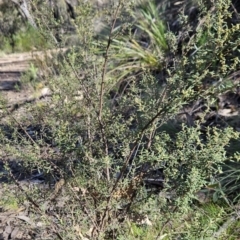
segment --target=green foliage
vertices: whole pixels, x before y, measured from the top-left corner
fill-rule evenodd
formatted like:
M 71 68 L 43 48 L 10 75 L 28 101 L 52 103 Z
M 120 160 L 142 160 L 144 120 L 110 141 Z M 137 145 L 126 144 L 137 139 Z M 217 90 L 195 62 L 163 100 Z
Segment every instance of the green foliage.
M 49 46 L 43 36 L 39 33 L 39 31 L 30 26 L 23 32 L 24 31 L 20 31 L 13 35 L 14 52 L 22 52 L 26 51 L 39 50 L 45 49 Z
M 166 27 L 163 21 L 160 19 L 157 7 L 155 6 L 153 2 L 149 2 L 145 7 L 140 9 L 140 14 L 135 12 L 131 13 L 135 23 L 131 28 L 134 27 L 136 30 L 128 35 L 119 34 L 119 37 L 113 38 L 111 46 L 112 53 L 111 58 L 114 62 L 117 61 L 118 62 L 114 65 L 118 67 L 113 69 L 113 75 L 116 70 L 121 73 L 120 77 L 123 78 L 127 75 L 132 72 L 136 72 L 150 70 L 159 70 L 163 68 L 165 59 L 164 61 L 165 54 L 169 52 L 169 47 L 167 42 L 166 31 Z M 115 31 L 119 31 L 118 27 Z
M 4 189 L 5 195 L 3 196 L 1 196 L 1 198 L 0 202 L 1 208 L 10 210 L 17 210 L 19 207 L 19 200 L 17 196 L 16 198 L 16 193 L 12 192 L 14 191 L 9 191 L 7 188 L 7 186 L 3 186 L 2 189 Z
M 49 45 L 44 38 L 39 32 L 39 30 L 34 28 L 26 23 L 17 10 L 16 6 L 11 2 L 5 2 L 1 3 L 0 16 L 0 26 L 1 24 L 0 31 L 0 50 L 5 53 L 18 52 L 30 51 L 35 50 L 41 50 L 47 48 Z
M 232 140 L 238 141 L 239 133 L 230 127 L 212 127 L 206 124 L 205 118 L 216 103 L 218 95 L 233 88 L 233 83 L 229 85 L 229 75 L 239 68 L 238 53 L 239 42 L 237 37 L 239 33 L 238 25 L 229 25 L 228 20 L 231 16 L 229 11 L 230 1 L 215 0 L 214 8 L 202 7 L 200 17 L 188 40 L 179 41 L 176 33 L 167 30 L 167 25 L 159 16 L 158 8 L 151 2 L 139 7 L 139 13 L 132 13 L 135 8 L 129 11 L 130 5 L 121 3 L 105 9 L 106 16 L 112 17 L 108 39 L 97 38 L 90 23 L 97 10 L 89 3 L 82 3 L 78 10 L 81 14 L 75 19 L 76 31 L 81 43 L 77 48 L 73 47 L 52 60 L 48 66 L 50 70 L 46 76 L 48 86 L 51 90 L 51 98 L 47 99 L 42 110 L 33 103 L 27 105 L 26 110 L 30 117 L 23 116 L 17 119 L 12 113 L 8 115 L 7 121 L 13 130 L 7 138 L 2 130 L 1 143 L 2 154 L 20 160 L 26 175 L 38 170 L 43 173 L 46 181 L 51 184 L 62 178 L 66 181 L 62 195 L 69 196 L 63 199 L 61 205 L 49 200 L 49 193 L 29 189 L 25 192 L 43 209 L 48 205 L 57 212 L 57 221 L 42 210 L 42 217 L 57 223 L 59 234 L 65 239 L 74 239 L 76 231 L 80 239 L 87 237 L 91 239 L 208 239 L 217 231 L 224 222 L 228 213 L 232 211 L 232 193 L 239 189 L 238 171 L 227 163 L 231 160 L 236 162 L 239 156 L 238 150 L 231 152 L 229 146 Z M 201 101 L 205 104 L 197 121 L 191 113 L 186 114 L 186 118 L 180 119 L 179 114 L 188 107 L 194 109 L 194 103 Z M 37 15 L 42 32 L 48 35 L 52 45 L 55 34 L 49 26 L 52 20 L 46 23 L 43 18 Z M 120 26 L 116 29 L 114 21 L 127 14 L 133 18 L 134 24 Z M 209 190 L 212 198 L 206 203 L 201 203 L 196 194 L 204 190 Z M 228 206 L 223 206 L 216 194 L 220 189 Z M 36 78 L 36 68 L 31 67 L 28 74 Z
M 233 202 L 238 204 L 240 195 L 239 194 L 240 185 L 239 172 L 239 162 L 236 162 L 232 161 L 234 162 L 227 164 L 229 165 L 224 166 L 224 171 L 220 174 L 218 179 L 220 183 L 221 194 L 222 192 L 223 196 L 220 195 L 220 197 L 233 196 Z
M 20 30 L 18 31 L 9 38 L 10 37 L 3 37 L 2 40 L 3 45 L 1 46 L 1 50 L 6 53 L 15 52 L 23 52 L 27 51 L 40 50 L 44 49 L 48 47 L 47 43 L 43 37 L 44 36 L 41 36 L 37 30 L 32 28 L 33 27 L 28 27 L 25 31 Z

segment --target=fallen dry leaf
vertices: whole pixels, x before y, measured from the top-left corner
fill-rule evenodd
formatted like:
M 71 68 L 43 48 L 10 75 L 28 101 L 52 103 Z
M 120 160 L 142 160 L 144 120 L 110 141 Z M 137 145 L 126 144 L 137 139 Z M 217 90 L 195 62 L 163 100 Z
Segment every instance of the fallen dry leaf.
M 20 216 L 16 216 L 16 218 L 20 219 L 26 222 L 31 225 L 35 225 L 34 224 L 30 218 L 29 217 L 22 215 L 18 215 Z

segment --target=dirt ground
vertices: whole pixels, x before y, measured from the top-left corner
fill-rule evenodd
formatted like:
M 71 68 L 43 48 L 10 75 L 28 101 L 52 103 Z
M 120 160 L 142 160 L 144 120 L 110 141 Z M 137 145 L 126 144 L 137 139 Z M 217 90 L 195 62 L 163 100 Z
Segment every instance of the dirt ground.
M 32 215 L 28 209 L 28 203 L 21 207 L 14 204 L 8 203 L 9 207 L 4 206 L 2 205 L 4 201 L 10 201 L 9 199 L 5 199 L 6 192 L 16 193 L 22 190 L 14 183 L 9 184 L 4 181 L 4 171 L 3 162 L 0 161 L 0 201 L 0 225 L 0 240 L 13 239 L 53 239 L 56 237 L 52 235 L 52 231 L 48 231 L 49 227 L 38 219 L 33 220 Z M 30 65 L 37 57 L 42 56 L 40 51 L 35 53 L 30 53 L 12 54 L 0 57 L 0 98 L 7 102 L 6 106 L 9 112 L 16 104 L 20 104 L 33 99 L 36 95 L 33 89 L 28 88 L 21 86 L 21 78 L 25 72 L 29 69 Z M 39 180 L 35 178 L 28 180 L 24 180 L 20 182 L 20 187 L 34 187 L 43 186 Z M 6 111 L 7 110 L 0 106 L 0 114 L 1 120 L 0 124 L 7 124 Z M 34 218 L 41 216 L 36 208 L 36 213 Z M 21 114 L 24 108 L 19 108 L 17 111 Z M 17 163 L 12 159 L 13 165 Z

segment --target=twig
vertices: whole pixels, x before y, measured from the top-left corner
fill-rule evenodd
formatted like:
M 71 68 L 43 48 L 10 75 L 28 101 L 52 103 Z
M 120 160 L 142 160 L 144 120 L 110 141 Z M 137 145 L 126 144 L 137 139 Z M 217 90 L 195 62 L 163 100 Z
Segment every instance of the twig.
M 113 21 L 109 35 L 106 49 L 105 54 L 104 61 L 102 69 L 102 73 L 101 86 L 100 95 L 99 112 L 99 120 L 101 121 L 102 116 L 102 112 L 103 102 L 104 92 L 105 78 L 107 65 L 108 59 L 108 55 L 110 47 L 112 40 L 113 31 L 115 27 L 118 13 L 122 4 L 122 1 L 119 1 L 117 8 L 113 17 L 114 20 Z
M 112 197 L 118 185 L 118 184 L 122 178 L 125 171 L 126 171 L 127 167 L 132 155 L 134 154 L 134 152 L 138 145 L 138 142 L 139 138 L 135 141 L 134 146 L 131 151 L 124 163 L 124 164 L 116 181 L 113 187 L 107 200 L 107 204 L 101 219 L 99 226 L 99 227 L 101 231 L 104 226 L 105 218 L 106 218 L 109 208 L 110 203 L 112 199 Z
M 108 146 L 106 137 L 103 124 L 101 120 L 100 118 L 99 120 L 99 115 L 97 111 L 96 113 L 98 117 L 97 118 L 99 122 L 101 134 L 103 141 L 105 149 L 105 155 L 108 156 Z M 90 104 L 92 104 L 93 108 L 96 109 L 96 107 L 93 101 L 92 101 L 90 96 L 84 84 L 81 84 L 86 95 L 86 97 Z M 80 77 L 78 74 L 75 69 L 69 61 L 68 62 L 70 66 L 73 71 L 74 75 L 76 76 L 79 81 L 82 81 L 84 77 Z M 108 166 L 106 169 L 107 180 L 110 181 L 110 174 Z M 88 119 L 89 120 L 90 120 L 89 116 Z M 89 124 L 88 124 L 89 126 L 91 125 Z
M 108 156 L 108 146 L 106 137 L 105 132 L 104 125 L 102 121 L 102 114 L 103 102 L 104 94 L 105 78 L 107 67 L 108 59 L 108 55 L 110 47 L 112 40 L 113 33 L 116 23 L 118 13 L 122 4 L 122 1 L 119 1 L 118 5 L 115 12 L 113 16 L 113 22 L 111 26 L 111 29 L 108 38 L 106 50 L 105 52 L 104 61 L 102 69 L 102 75 L 101 82 L 100 95 L 99 106 L 98 121 L 99 121 L 102 138 L 105 148 L 105 155 Z M 110 181 L 110 176 L 109 167 L 107 167 L 106 170 L 107 180 Z
M 145 125 L 141 131 L 142 135 L 148 128 L 148 127 L 152 125 L 165 110 L 166 110 L 167 106 L 165 106 Z M 161 98 L 161 102 L 163 102 L 166 96 L 168 90 L 168 86 L 165 86 L 165 87 L 162 94 Z
M 145 132 L 148 128 L 148 127 L 152 125 L 161 114 L 166 110 L 167 106 L 165 106 L 144 126 L 133 144 L 133 147 L 126 159 L 124 163 L 122 169 L 121 167 L 120 173 L 118 177 L 113 186 L 109 196 L 107 200 L 107 204 L 103 214 L 99 225 L 100 230 L 102 229 L 105 221 L 111 200 L 116 189 L 126 170 L 130 161 L 130 160 L 134 154 L 136 149 L 137 149 L 139 143 L 143 137 Z M 168 88 L 166 86 L 163 92 L 161 99 L 162 103 L 164 99 L 165 99 Z
M 239 19 L 239 14 L 233 3 L 231 3 L 231 7 L 232 7 L 236 15 L 237 19 Z
M 20 13 L 27 19 L 31 26 L 32 26 L 37 29 L 37 26 L 28 8 L 28 6 L 26 0 L 20 1 L 22 2 L 15 0 L 11 0 L 19 9 Z
M 26 135 L 33 144 L 35 146 L 39 149 L 37 150 L 40 150 L 40 148 L 36 141 L 33 140 L 33 139 L 24 128 L 14 116 L 12 115 L 8 109 L 5 109 L 8 114 L 21 129 Z M 62 178 L 63 178 L 63 174 L 61 170 L 55 163 L 50 160 L 48 160 L 48 161 L 53 168 L 58 170 L 58 171 Z
M 89 217 L 91 221 L 94 226 L 94 230 L 95 228 L 98 233 L 99 231 L 99 230 L 98 226 L 96 222 L 91 216 L 88 210 L 83 204 L 79 197 L 74 190 L 70 184 L 68 182 L 69 189 L 71 189 L 71 191 L 72 191 L 79 202 L 80 206 L 81 206 L 84 213 Z
M 17 186 L 20 191 L 25 194 L 25 195 L 27 199 L 37 210 L 40 214 L 45 215 L 51 216 L 51 214 L 49 213 L 44 213 L 40 207 L 27 193 L 22 187 L 16 179 L 12 173 L 10 169 L 9 174 L 10 176 L 14 182 Z M 55 230 L 53 230 L 54 234 L 56 234 L 56 235 L 60 240 L 64 240 L 63 239 L 59 233 Z M 8 163 L 5 158 L 3 158 L 3 162 L 10 168 Z M 57 223 L 51 222 L 52 225 L 54 226 L 54 225 L 58 227 Z
M 227 228 L 228 228 L 235 222 L 239 219 L 239 210 L 237 214 L 237 215 L 232 216 L 228 219 L 227 220 L 218 230 L 218 231 L 213 234 L 213 238 L 215 239 L 219 239 L 224 232 L 226 232 Z
M 207 16 L 206 16 L 201 19 L 200 20 L 196 28 L 196 32 L 201 28 L 206 21 L 207 20 Z M 191 46 L 190 45 L 194 39 L 195 37 L 195 35 L 192 36 L 192 38 L 191 36 L 187 46 Z M 209 11 L 209 13 L 213 13 L 214 12 L 216 7 L 214 5 Z
M 29 103 L 37 102 L 37 101 L 45 98 L 46 97 L 52 97 L 52 94 L 51 93 L 47 94 L 49 93 L 45 94 L 41 94 L 40 96 L 36 97 L 31 97 L 20 102 L 14 103 L 15 104 L 10 104 L 6 106 L 4 106 L 5 110 L 7 108 L 9 108 L 8 112 L 4 116 L 4 114 L 0 117 L 3 118 L 17 110 Z M 0 107 L 0 109 L 3 109 L 3 107 Z
M 38 150 L 39 148 L 39 146 L 28 133 L 23 127 L 17 120 L 10 112 L 8 109 L 5 109 L 8 114 L 14 121 L 21 129 L 26 135 L 33 144 L 33 145 L 37 146 Z
M 163 234 L 163 232 L 167 225 L 170 224 L 171 220 L 171 217 L 167 219 L 163 225 L 160 231 L 157 235 L 155 239 L 158 240 L 159 236 L 162 236 Z M 177 209 L 176 205 L 172 211 L 172 213 L 175 213 Z

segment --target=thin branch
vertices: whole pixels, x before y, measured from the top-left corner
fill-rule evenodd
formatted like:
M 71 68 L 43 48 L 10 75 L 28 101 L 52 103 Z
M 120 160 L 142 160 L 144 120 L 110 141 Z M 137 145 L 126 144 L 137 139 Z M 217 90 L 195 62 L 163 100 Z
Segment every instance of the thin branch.
M 9 109 L 6 113 L 1 116 L 0 115 L 0 119 L 5 117 L 18 110 L 26 105 L 30 103 L 33 103 L 38 101 L 47 97 L 52 97 L 53 94 L 51 93 L 46 93 L 46 94 L 44 93 L 39 96 L 35 97 L 31 97 L 22 101 L 12 104 L 6 105 L 8 106 L 0 107 L 0 109 Z
M 113 17 L 114 20 L 113 21 L 109 35 L 106 49 L 103 66 L 102 69 L 102 73 L 101 86 L 100 95 L 99 112 L 99 119 L 101 122 L 102 114 L 103 101 L 104 93 L 105 79 L 107 67 L 108 59 L 108 55 L 110 48 L 110 47 L 112 40 L 113 32 L 116 24 L 117 16 L 119 12 L 120 8 L 122 4 L 122 1 L 119 1 L 118 5 Z
M 18 8 L 21 14 L 27 19 L 31 26 L 37 29 L 37 26 L 31 14 L 30 13 L 26 0 L 24 0 L 21 2 L 20 2 L 16 0 L 11 0 Z
M 46 213 L 42 211 L 42 210 L 38 204 L 34 201 L 22 187 L 17 180 L 11 171 L 10 169 L 9 174 L 11 178 L 17 186 L 19 190 L 23 193 L 24 193 L 24 194 L 29 202 L 34 206 L 39 213 L 46 216 L 47 214 L 47 216 L 51 216 L 51 213 L 46 212 Z M 63 239 L 59 233 L 55 230 L 54 226 L 59 227 L 57 224 L 52 221 L 51 224 L 52 225 L 54 234 L 61 240 L 63 240 Z M 9 162 L 4 158 L 3 157 L 3 162 L 7 165 L 9 169 L 10 168 L 9 166 Z
M 103 99 L 104 97 L 105 78 L 106 74 L 108 59 L 108 55 L 113 36 L 113 32 L 115 27 L 118 14 L 120 10 L 121 4 L 122 6 L 122 1 L 119 1 L 118 5 L 115 12 L 113 16 L 113 22 L 111 26 L 111 29 L 108 38 L 106 50 L 105 52 L 104 61 L 102 69 L 102 75 L 101 82 L 100 95 L 99 106 L 98 121 L 99 121 L 102 138 L 105 150 L 105 156 L 108 156 L 108 146 L 105 131 L 104 126 L 102 120 Z M 110 181 L 110 174 L 109 167 L 107 167 L 106 170 L 107 180 Z
M 35 146 L 39 149 L 40 149 L 39 145 L 36 143 L 37 142 L 33 140 L 33 139 L 29 134 L 24 128 L 21 124 L 22 123 L 19 123 L 17 119 L 9 112 L 10 111 L 6 109 L 6 110 L 8 114 L 12 119 L 21 129 L 26 135 L 33 144 Z
M 98 121 L 100 126 L 101 135 L 103 140 L 105 151 L 105 156 L 108 156 L 108 146 L 107 141 L 103 124 L 100 118 L 99 117 L 98 112 L 96 112 Z M 86 95 L 86 97 L 90 104 L 92 104 L 93 108 L 96 109 L 95 103 L 92 100 L 84 84 L 82 83 L 81 85 L 83 88 Z M 74 74 L 78 80 L 82 82 L 83 78 L 84 80 L 84 76 L 82 77 L 80 77 L 78 73 L 76 71 L 73 65 L 66 59 L 68 62 L 70 66 L 73 71 Z M 108 167 L 105 169 L 106 171 L 107 180 L 110 181 L 110 172 Z M 90 126 L 89 123 L 88 125 Z
M 213 234 L 213 239 L 219 239 L 221 236 L 222 235 L 225 233 L 228 228 L 236 222 L 239 219 L 239 215 L 238 217 L 239 212 L 238 211 L 237 215 L 232 216 L 229 218 L 227 220 L 218 230 L 218 231 Z
M 78 200 L 81 207 L 84 213 L 88 216 L 91 221 L 93 225 L 95 230 L 99 233 L 99 229 L 97 224 L 95 220 L 91 217 L 91 215 L 88 210 L 84 205 L 82 200 L 78 195 L 78 193 L 77 195 L 75 190 L 74 192 L 74 190 L 70 184 L 68 182 L 68 186 L 69 188 L 72 192 L 76 198 Z M 86 203 L 87 203 L 86 197 L 85 199 Z M 82 195 L 85 197 L 83 193 Z M 77 183 L 76 184 L 77 186 Z
M 133 147 L 126 159 L 124 163 L 122 169 L 121 167 L 120 173 L 113 186 L 109 196 L 107 200 L 107 204 L 105 209 L 101 220 L 99 225 L 100 231 L 104 226 L 105 218 L 106 218 L 110 203 L 113 195 L 120 181 L 123 177 L 123 176 L 126 171 L 131 158 L 134 155 L 135 151 L 138 147 L 139 142 L 140 142 L 144 135 L 146 131 L 158 118 L 166 110 L 168 106 L 165 106 L 143 127 L 138 136 L 133 144 Z M 166 86 L 162 94 L 161 98 L 161 102 L 163 102 L 166 96 L 168 89 L 168 87 Z
M 24 128 L 18 120 L 10 113 L 8 109 L 5 109 L 8 114 L 12 119 L 21 129 L 26 135 L 30 141 L 31 141 L 33 145 L 37 147 L 38 150 L 40 150 L 40 148 L 39 144 L 35 141 L 33 139 L 29 134 Z M 48 161 L 53 168 L 58 170 L 58 171 L 62 178 L 63 178 L 63 172 L 52 160 L 48 160 Z

